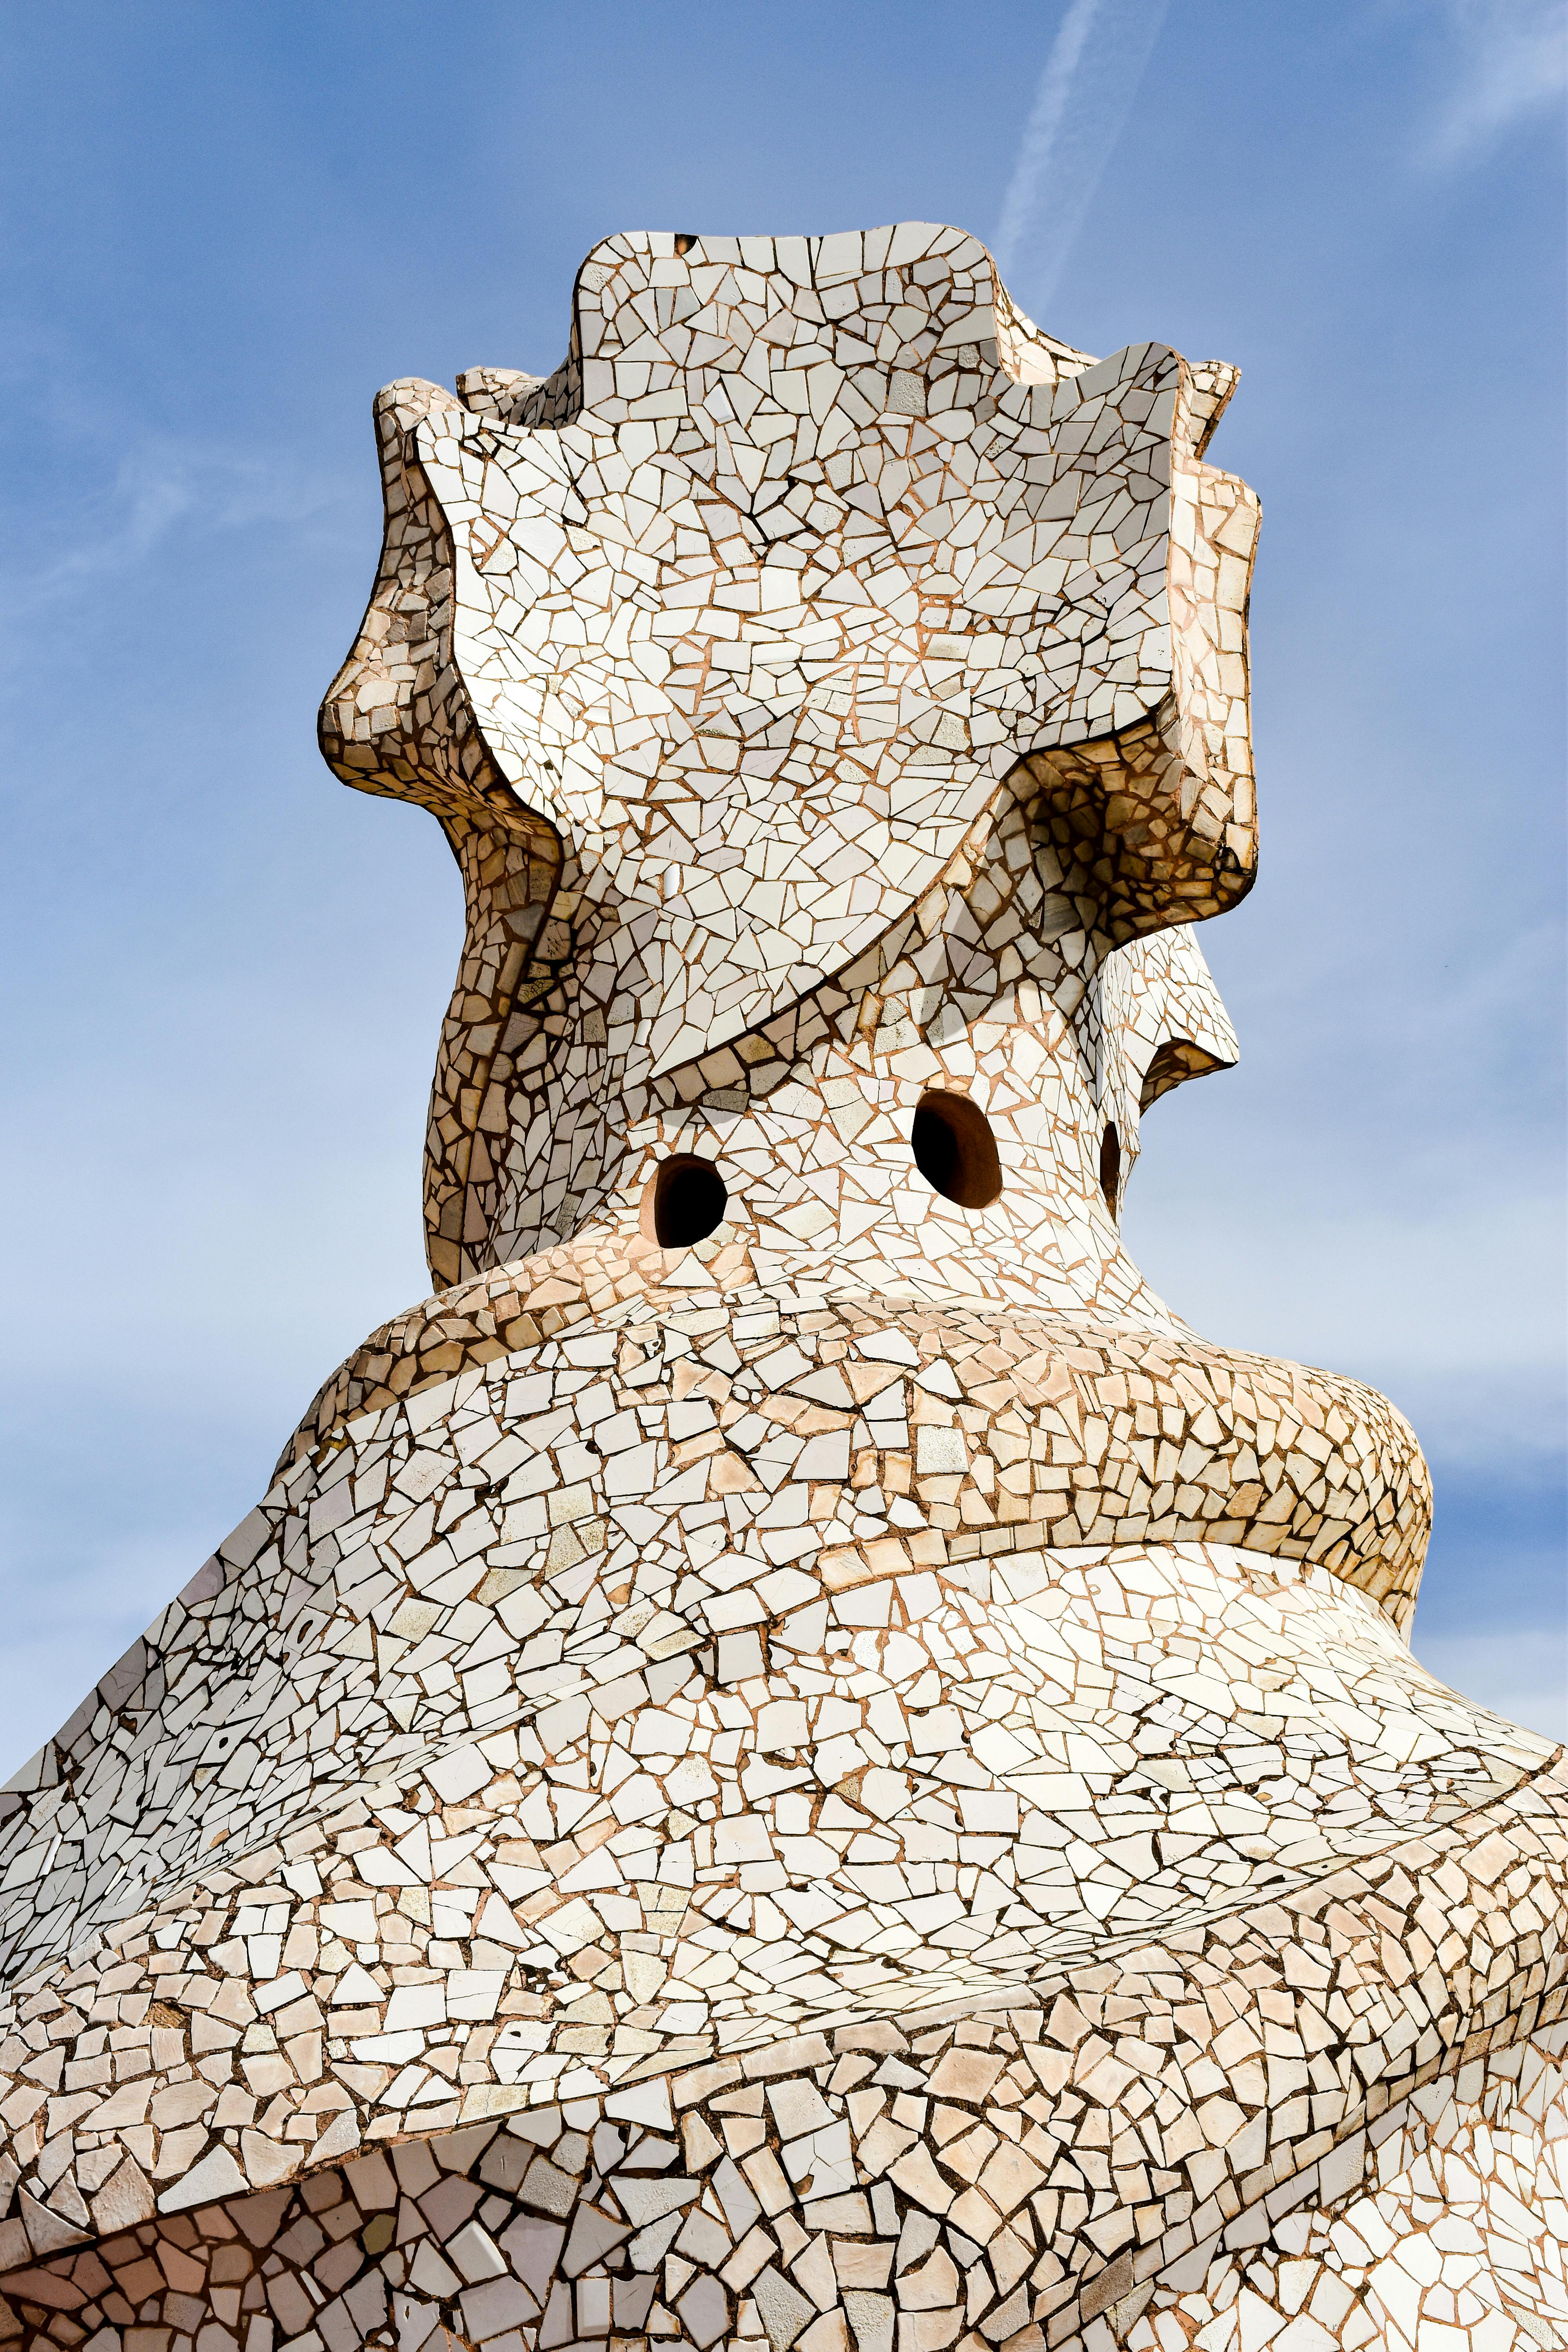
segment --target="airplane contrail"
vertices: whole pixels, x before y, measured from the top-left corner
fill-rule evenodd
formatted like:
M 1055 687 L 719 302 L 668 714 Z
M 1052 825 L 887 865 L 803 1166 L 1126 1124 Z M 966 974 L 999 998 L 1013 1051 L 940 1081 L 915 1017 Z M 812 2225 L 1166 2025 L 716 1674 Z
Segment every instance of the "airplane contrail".
M 1069 0 L 1040 78 L 1005 198 L 993 247 L 999 269 L 1036 312 L 1050 299 L 1127 117 L 1166 11 L 1168 0 Z

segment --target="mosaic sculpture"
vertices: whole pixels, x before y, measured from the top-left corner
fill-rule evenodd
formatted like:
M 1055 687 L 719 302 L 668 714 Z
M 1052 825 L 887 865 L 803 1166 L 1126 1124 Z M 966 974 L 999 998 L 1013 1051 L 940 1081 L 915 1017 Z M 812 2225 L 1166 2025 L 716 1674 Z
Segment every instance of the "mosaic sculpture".
M 1120 1244 L 1119 1209 L 1150 1106 L 1237 1052 L 1191 928 L 1238 901 L 1256 871 L 1245 625 L 1258 504 L 1203 455 L 1236 374 L 1147 343 L 1095 362 L 1020 316 L 971 236 L 910 225 L 825 239 L 616 236 L 584 264 L 562 369 L 395 384 L 376 403 L 386 538 L 369 611 L 321 719 L 326 760 L 346 782 L 430 808 L 463 871 L 468 931 L 431 1099 L 424 1199 L 435 1296 L 377 1331 L 321 1390 L 261 1502 L 0 1799 L 0 2341 L 132 2352 L 756 2346 L 773 2352 L 1311 2352 L 1371 2344 L 1481 2352 L 1568 2343 L 1562 2238 L 1567 1790 L 1558 1752 L 1435 1685 L 1405 1647 L 1429 1517 L 1424 1462 L 1399 1414 L 1355 1382 L 1205 1343 L 1152 1294 Z

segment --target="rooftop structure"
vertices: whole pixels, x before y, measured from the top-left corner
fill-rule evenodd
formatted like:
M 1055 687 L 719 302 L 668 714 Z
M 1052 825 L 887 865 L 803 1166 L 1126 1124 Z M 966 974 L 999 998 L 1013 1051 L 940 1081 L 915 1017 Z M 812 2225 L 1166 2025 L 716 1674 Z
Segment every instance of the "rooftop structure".
M 1431 1512 L 1425 1463 L 1400 1414 L 1359 1383 L 1203 1341 L 1151 1291 L 1122 1246 L 1120 1212 L 1151 1108 L 1237 1053 L 1193 929 L 1239 901 L 1257 872 L 1246 632 L 1258 501 L 1205 457 L 1237 372 L 1145 343 L 1097 362 L 1035 329 L 962 231 L 914 224 L 829 238 L 613 237 L 578 272 L 567 359 L 548 379 L 486 367 L 379 396 L 385 540 L 366 618 L 321 710 L 322 751 L 343 782 L 430 808 L 464 874 L 468 936 L 438 1052 L 424 1175 L 432 1297 L 380 1328 L 322 1385 L 257 1507 L 0 1799 L 0 2340 L 121 2352 L 769 2346 L 772 2352 L 1151 2352 L 1568 2341 L 1559 2212 L 1567 1794 L 1559 1752 L 1435 1684 L 1406 1647 Z

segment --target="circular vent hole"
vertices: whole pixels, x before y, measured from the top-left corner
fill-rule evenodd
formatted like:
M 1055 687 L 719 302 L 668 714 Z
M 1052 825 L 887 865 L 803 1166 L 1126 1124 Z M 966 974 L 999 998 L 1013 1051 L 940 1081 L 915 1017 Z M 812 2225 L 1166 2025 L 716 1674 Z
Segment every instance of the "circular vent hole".
M 915 1114 L 910 1140 L 918 1168 L 937 1192 L 965 1208 L 982 1208 L 998 1198 L 1004 1186 L 994 1135 L 985 1116 L 968 1097 L 934 1091 L 923 1095 Z
M 645 1197 L 644 1233 L 665 1249 L 687 1248 L 708 1237 L 722 1221 L 727 1204 L 727 1189 L 713 1163 L 692 1155 L 674 1155 L 660 1163 Z

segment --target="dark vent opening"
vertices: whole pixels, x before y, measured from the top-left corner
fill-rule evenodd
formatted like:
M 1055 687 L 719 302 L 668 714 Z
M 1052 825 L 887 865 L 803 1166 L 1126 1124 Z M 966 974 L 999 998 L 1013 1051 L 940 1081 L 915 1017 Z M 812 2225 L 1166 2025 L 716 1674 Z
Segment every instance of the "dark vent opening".
M 981 1208 L 998 1199 L 1004 1185 L 994 1135 L 983 1111 L 968 1097 L 929 1091 L 917 1107 L 910 1139 L 917 1166 L 933 1190 L 962 1207 Z
M 1100 1157 L 1100 1189 L 1109 1213 L 1114 1220 L 1117 1216 L 1121 1182 L 1121 1159 L 1120 1139 L 1114 1122 L 1108 1124 L 1102 1138 Z
M 665 1249 L 687 1248 L 708 1237 L 722 1221 L 727 1204 L 727 1188 L 712 1163 L 693 1155 L 674 1155 L 661 1163 L 651 1185 L 651 1220 L 645 1209 L 645 1228 L 651 1222 L 651 1238 Z

